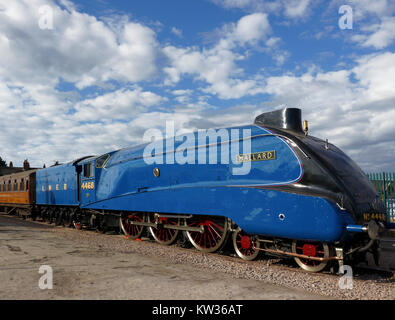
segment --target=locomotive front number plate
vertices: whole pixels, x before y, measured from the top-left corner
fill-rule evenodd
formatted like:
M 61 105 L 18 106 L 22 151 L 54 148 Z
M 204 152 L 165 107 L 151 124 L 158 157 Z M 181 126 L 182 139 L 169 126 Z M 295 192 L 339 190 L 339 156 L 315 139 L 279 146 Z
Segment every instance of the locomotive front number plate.
M 274 150 L 270 151 L 260 152 L 248 154 L 241 154 L 236 156 L 236 161 L 239 162 L 246 162 L 257 161 L 272 160 L 276 160 L 276 151 Z
M 376 220 L 382 221 L 386 222 L 387 220 L 387 216 L 386 214 L 372 213 L 364 213 L 363 216 L 365 221 Z

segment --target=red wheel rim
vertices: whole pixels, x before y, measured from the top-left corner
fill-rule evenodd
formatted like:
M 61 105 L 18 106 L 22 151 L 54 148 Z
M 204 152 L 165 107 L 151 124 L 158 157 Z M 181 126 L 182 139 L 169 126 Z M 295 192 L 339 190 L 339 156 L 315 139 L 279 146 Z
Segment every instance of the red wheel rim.
M 189 221 L 188 226 L 193 227 L 199 227 L 203 226 L 204 230 L 203 234 L 199 232 L 188 231 L 189 238 L 194 246 L 200 250 L 208 252 L 212 252 L 218 249 L 223 243 L 225 237 L 227 233 L 226 220 L 222 218 L 204 217 L 200 217 L 190 222 Z
M 303 242 L 298 241 L 296 244 L 296 253 L 305 255 L 311 257 L 315 257 L 324 258 L 325 256 L 325 251 L 323 246 L 321 243 Z M 315 267 L 321 264 L 322 262 L 316 260 L 306 259 L 300 258 L 300 261 L 307 266 Z
M 129 236 L 133 237 L 137 237 L 140 236 L 141 232 L 142 232 L 143 226 L 136 225 L 129 223 L 133 221 L 139 222 L 143 222 L 143 218 L 141 216 L 137 215 L 129 215 L 129 216 L 122 218 L 121 221 L 124 232 Z

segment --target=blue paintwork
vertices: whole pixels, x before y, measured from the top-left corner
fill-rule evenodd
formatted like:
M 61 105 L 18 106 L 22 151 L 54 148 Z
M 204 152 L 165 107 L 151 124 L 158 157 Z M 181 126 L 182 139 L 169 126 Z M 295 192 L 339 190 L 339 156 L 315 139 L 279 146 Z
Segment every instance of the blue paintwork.
M 257 126 L 236 127 L 235 129 L 251 129 L 252 143 L 251 153 L 276 150 L 277 160 L 250 162 L 251 170 L 247 175 L 233 175 L 232 170 L 242 165 L 232 163 L 228 164 L 147 164 L 143 158 L 144 145 L 117 151 L 112 154 L 104 169 L 95 169 L 95 203 L 88 197 L 81 197 L 82 208 L 128 211 L 144 211 L 217 215 L 229 217 L 248 233 L 300 239 L 308 239 L 324 241 L 335 241 L 344 237 L 346 224 L 353 223 L 352 219 L 335 205 L 322 198 L 299 195 L 284 192 L 259 189 L 257 187 L 289 184 L 299 181 L 303 175 L 303 167 L 301 161 L 291 146 L 282 139 L 273 135 L 269 131 Z M 199 152 L 206 152 L 207 160 L 212 146 L 206 149 L 196 148 L 191 144 L 196 160 Z M 238 139 L 230 144 L 229 156 L 233 156 L 230 151 L 237 146 L 242 154 L 242 142 Z M 153 174 L 154 167 L 160 168 L 160 175 L 157 179 Z M 181 155 L 181 152 L 168 152 L 173 156 Z M 175 142 L 175 151 L 183 142 Z M 278 216 L 281 212 L 286 216 L 282 221 Z M 221 151 L 218 146 L 217 155 L 220 160 Z M 166 152 L 166 140 L 161 151 Z M 225 129 L 230 137 L 230 129 Z M 193 140 L 197 140 L 196 132 Z
M 144 158 L 145 145 L 120 150 L 110 153 L 111 157 L 104 168 L 96 168 L 96 158 L 83 159 L 74 165 L 83 167 L 87 163 L 92 163 L 95 169 L 93 177 L 85 178 L 82 171 L 79 189 L 86 182 L 94 182 L 94 190 L 81 190 L 81 199 L 80 206 L 84 208 L 108 210 L 200 214 L 225 216 L 230 218 L 248 233 L 295 239 L 317 240 L 331 242 L 345 239 L 347 235 L 346 225 L 355 223 L 348 213 L 339 209 L 337 205 L 323 198 L 262 189 L 259 187 L 284 185 L 294 183 L 302 178 L 304 171 L 302 163 L 292 146 L 263 128 L 252 125 L 232 129 L 246 129 L 251 133 L 243 138 L 251 138 L 252 147 L 250 152 L 243 151 L 241 137 L 233 137 L 226 154 L 232 159 L 238 154 L 242 154 L 276 150 L 276 160 L 249 162 L 251 169 L 247 175 L 235 175 L 232 169 L 241 168 L 241 164 L 230 163 L 204 164 L 191 163 L 181 164 L 175 163 L 147 164 L 148 158 Z M 37 198 L 41 203 L 54 204 L 77 203 L 77 191 L 70 188 L 65 192 L 40 193 L 41 186 L 53 182 L 58 173 L 64 170 L 64 180 L 71 188 L 71 182 L 77 183 L 75 166 L 70 164 L 38 171 Z M 176 141 L 173 149 L 169 148 L 171 140 L 163 140 L 162 149 L 154 149 L 155 153 L 167 156 L 167 160 L 186 155 L 182 147 L 190 147 L 190 154 L 198 160 L 199 154 L 207 156 L 217 147 L 215 154 L 220 158 L 222 149 L 218 145 L 202 148 L 209 142 L 195 143 L 198 137 L 196 132 L 190 141 Z M 155 177 L 153 173 L 154 168 L 159 168 L 161 176 Z M 232 128 L 223 130 L 230 138 Z
M 340 210 L 337 206 L 322 198 L 305 196 L 277 191 L 271 191 L 253 188 L 227 187 L 219 187 L 215 188 L 187 188 L 171 189 L 154 192 L 144 192 L 128 196 L 120 196 L 88 207 L 95 208 L 110 209 L 116 207 L 123 211 L 132 208 L 137 211 L 144 211 L 201 214 L 225 216 L 236 222 L 242 229 L 251 234 L 259 234 L 296 239 L 317 240 L 330 242 L 342 239 L 345 235 L 345 225 L 354 222 L 347 213 Z M 285 215 L 284 220 L 280 219 L 280 213 Z
M 67 163 L 69 164 L 60 165 L 48 168 L 37 170 L 36 175 L 36 203 L 42 205 L 58 205 L 75 206 L 79 205 L 78 198 L 77 173 L 72 163 Z
M 300 161 L 295 152 L 287 143 L 275 136 L 266 136 L 252 139 L 251 153 L 262 151 L 277 150 L 277 160 L 250 162 L 244 165 L 251 165 L 251 169 L 248 175 L 233 175 L 233 169 L 240 168 L 242 164 L 231 164 L 177 164 L 157 164 L 147 165 L 146 160 L 142 156 L 145 145 L 138 148 L 124 149 L 114 153 L 104 168 L 96 171 L 97 178 L 96 201 L 101 202 L 114 197 L 137 194 L 143 191 L 148 192 L 179 188 L 228 186 L 257 186 L 280 185 L 292 183 L 297 181 L 303 176 L 303 168 Z M 237 141 L 230 144 L 228 158 L 236 157 L 231 155 L 230 151 L 235 149 L 242 150 L 242 141 Z M 198 160 L 198 152 L 202 152 L 203 148 L 193 148 L 194 158 Z M 160 168 L 160 177 L 156 178 L 153 174 L 154 167 Z M 214 147 L 206 148 L 206 159 L 208 159 L 211 151 Z M 181 154 L 181 152 L 169 152 L 173 157 Z M 218 160 L 221 156 L 221 150 L 218 146 L 217 151 Z M 260 133 L 268 133 L 260 129 Z M 176 143 L 175 150 L 180 145 Z M 82 207 L 87 203 L 82 202 Z M 255 129 L 255 126 L 249 127 Z

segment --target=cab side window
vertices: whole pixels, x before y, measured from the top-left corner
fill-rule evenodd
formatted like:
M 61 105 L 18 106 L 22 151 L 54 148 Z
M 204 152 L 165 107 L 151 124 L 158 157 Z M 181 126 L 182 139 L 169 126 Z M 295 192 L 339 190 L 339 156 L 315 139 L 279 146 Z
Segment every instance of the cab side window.
M 23 177 L 20 182 L 19 190 L 22 191 L 24 191 L 25 187 L 24 189 L 25 186 Z
M 93 162 L 89 163 L 84 164 L 84 177 L 87 178 L 93 177 L 93 172 L 94 174 L 93 167 Z
M 105 164 L 106 164 L 110 157 L 110 155 L 108 154 L 104 154 L 106 155 L 103 155 L 98 158 L 97 157 L 96 164 L 96 168 L 103 168 Z

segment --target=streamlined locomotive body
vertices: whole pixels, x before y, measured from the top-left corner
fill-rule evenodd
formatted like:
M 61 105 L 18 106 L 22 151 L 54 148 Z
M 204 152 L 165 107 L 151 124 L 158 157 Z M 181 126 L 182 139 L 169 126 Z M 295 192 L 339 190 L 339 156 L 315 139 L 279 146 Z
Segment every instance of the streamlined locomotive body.
M 97 157 L 87 157 L 71 163 L 37 171 L 37 213 L 43 217 L 53 217 L 58 223 L 95 226 L 102 230 L 119 225 L 125 234 L 134 239 L 141 237 L 147 228 L 155 240 L 166 245 L 173 243 L 181 234 L 196 248 L 205 252 L 213 252 L 221 248 L 230 236 L 237 254 L 245 260 L 252 260 L 262 251 L 272 254 L 292 256 L 303 269 L 310 271 L 320 271 L 332 261 L 338 261 L 340 266 L 345 259 L 357 259 L 370 250 L 378 257 L 378 236 L 385 229 L 386 211 L 373 186 L 356 164 L 340 150 L 328 142 L 309 136 L 302 126 L 300 109 L 289 108 L 266 113 L 257 117 L 253 125 L 215 130 L 215 139 L 211 141 L 209 135 L 201 136 L 200 132 L 116 151 Z

